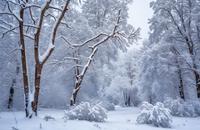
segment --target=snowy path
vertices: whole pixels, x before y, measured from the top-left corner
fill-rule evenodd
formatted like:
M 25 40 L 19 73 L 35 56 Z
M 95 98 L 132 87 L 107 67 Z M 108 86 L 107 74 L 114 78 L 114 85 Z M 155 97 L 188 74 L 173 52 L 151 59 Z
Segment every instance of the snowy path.
M 136 123 L 136 118 L 139 112 L 138 108 L 117 108 L 116 111 L 110 112 L 108 114 L 108 118 L 106 122 L 104 123 L 100 123 L 84 121 L 67 121 L 65 122 L 63 118 L 64 112 L 61 110 L 44 110 L 40 111 L 39 116 L 38 118 L 30 119 L 32 120 L 26 119 L 24 117 L 24 113 L 22 112 L 1 112 L 0 115 L 0 130 L 13 130 L 12 127 L 14 127 L 18 129 L 19 130 L 200 130 L 200 118 L 180 118 L 174 117 L 173 120 L 173 128 L 169 129 L 163 128 L 157 128 L 152 126 L 146 125 L 140 125 Z M 45 116 L 48 115 L 52 116 L 57 120 L 51 120 L 47 121 L 43 120 L 44 115 Z

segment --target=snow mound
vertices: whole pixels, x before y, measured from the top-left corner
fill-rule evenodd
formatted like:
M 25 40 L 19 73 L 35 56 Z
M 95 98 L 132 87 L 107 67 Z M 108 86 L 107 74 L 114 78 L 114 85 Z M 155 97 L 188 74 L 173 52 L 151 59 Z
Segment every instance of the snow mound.
M 83 102 L 78 105 L 67 111 L 65 111 L 65 115 L 64 117 L 65 119 L 74 120 L 83 120 L 99 122 L 104 122 L 107 117 L 107 113 L 105 109 L 99 104 L 92 105 L 88 102 Z
M 200 116 L 200 102 L 198 101 L 192 101 L 186 102 L 181 99 L 177 99 L 175 100 L 171 99 L 167 99 L 164 103 L 165 107 L 166 107 L 171 110 L 171 114 L 174 116 L 183 117 L 195 117 Z
M 157 127 L 159 127 L 170 128 L 171 126 L 172 121 L 172 117 L 170 113 L 170 110 L 164 107 L 164 104 L 160 103 L 156 103 L 155 107 L 147 102 L 143 102 L 141 106 L 141 112 L 137 118 L 137 123 L 142 124 L 151 124 Z

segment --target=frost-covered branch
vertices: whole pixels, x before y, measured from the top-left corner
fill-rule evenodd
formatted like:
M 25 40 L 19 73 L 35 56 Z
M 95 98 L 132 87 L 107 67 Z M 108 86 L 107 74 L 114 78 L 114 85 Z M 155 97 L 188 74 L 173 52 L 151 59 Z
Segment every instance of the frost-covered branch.
M 52 29 L 51 35 L 49 43 L 49 46 L 45 53 L 41 56 L 40 55 L 41 60 L 40 58 L 39 61 L 41 64 L 44 64 L 50 56 L 54 49 L 55 41 L 58 28 L 61 23 L 62 20 L 65 14 L 68 9 L 68 6 L 70 2 L 70 0 L 67 0 L 65 3 L 64 7 L 63 7 L 62 11 L 56 21 Z
M 0 15 L 8 15 L 12 16 L 18 21 L 22 21 L 22 19 L 14 13 L 11 7 L 10 2 L 9 0 L 6 0 L 7 8 L 9 12 L 0 12 Z
M 63 36 L 60 37 L 70 46 L 73 47 L 82 47 L 88 44 L 88 43 L 92 43 L 90 42 L 94 41 L 102 36 L 108 36 L 108 34 L 102 33 L 100 34 L 99 34 L 96 36 L 95 36 L 92 38 L 86 41 L 81 44 L 73 44 L 68 41 L 67 38 L 66 38 Z
M 8 28 L 4 26 L 0 25 L 0 28 L 2 28 L 6 30 L 6 32 L 5 30 L 2 34 L 2 38 L 7 34 L 11 32 L 17 33 L 15 30 L 20 27 L 17 26 L 15 27 Z

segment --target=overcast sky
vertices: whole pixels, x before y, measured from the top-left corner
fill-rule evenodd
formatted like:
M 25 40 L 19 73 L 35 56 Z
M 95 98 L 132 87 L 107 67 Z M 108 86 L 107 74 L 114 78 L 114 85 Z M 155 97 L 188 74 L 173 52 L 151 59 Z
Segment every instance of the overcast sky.
M 141 32 L 141 36 L 142 40 L 140 41 L 144 41 L 143 40 L 148 38 L 149 25 L 148 24 L 148 19 L 151 18 L 153 12 L 151 8 L 149 7 L 149 3 L 153 0 L 133 0 L 133 2 L 129 7 L 129 23 L 133 25 L 135 27 L 140 27 L 142 29 Z

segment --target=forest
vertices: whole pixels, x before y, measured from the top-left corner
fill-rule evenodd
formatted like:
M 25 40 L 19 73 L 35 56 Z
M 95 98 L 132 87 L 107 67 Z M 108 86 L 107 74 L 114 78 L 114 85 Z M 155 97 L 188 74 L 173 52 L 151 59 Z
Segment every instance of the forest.
M 173 129 L 178 130 L 200 130 L 200 110 L 200 0 L 144 0 L 143 3 L 149 3 L 149 7 L 152 11 L 152 15 L 147 20 L 149 29 L 147 39 L 142 34 L 143 27 L 138 27 L 130 22 L 130 14 L 134 13 L 139 16 L 140 12 L 131 12 L 132 5 L 139 0 L 0 0 L 0 106 L 0 130 L 77 130 L 81 129 L 86 130 L 159 130 Z M 136 21 L 140 19 L 133 19 Z

